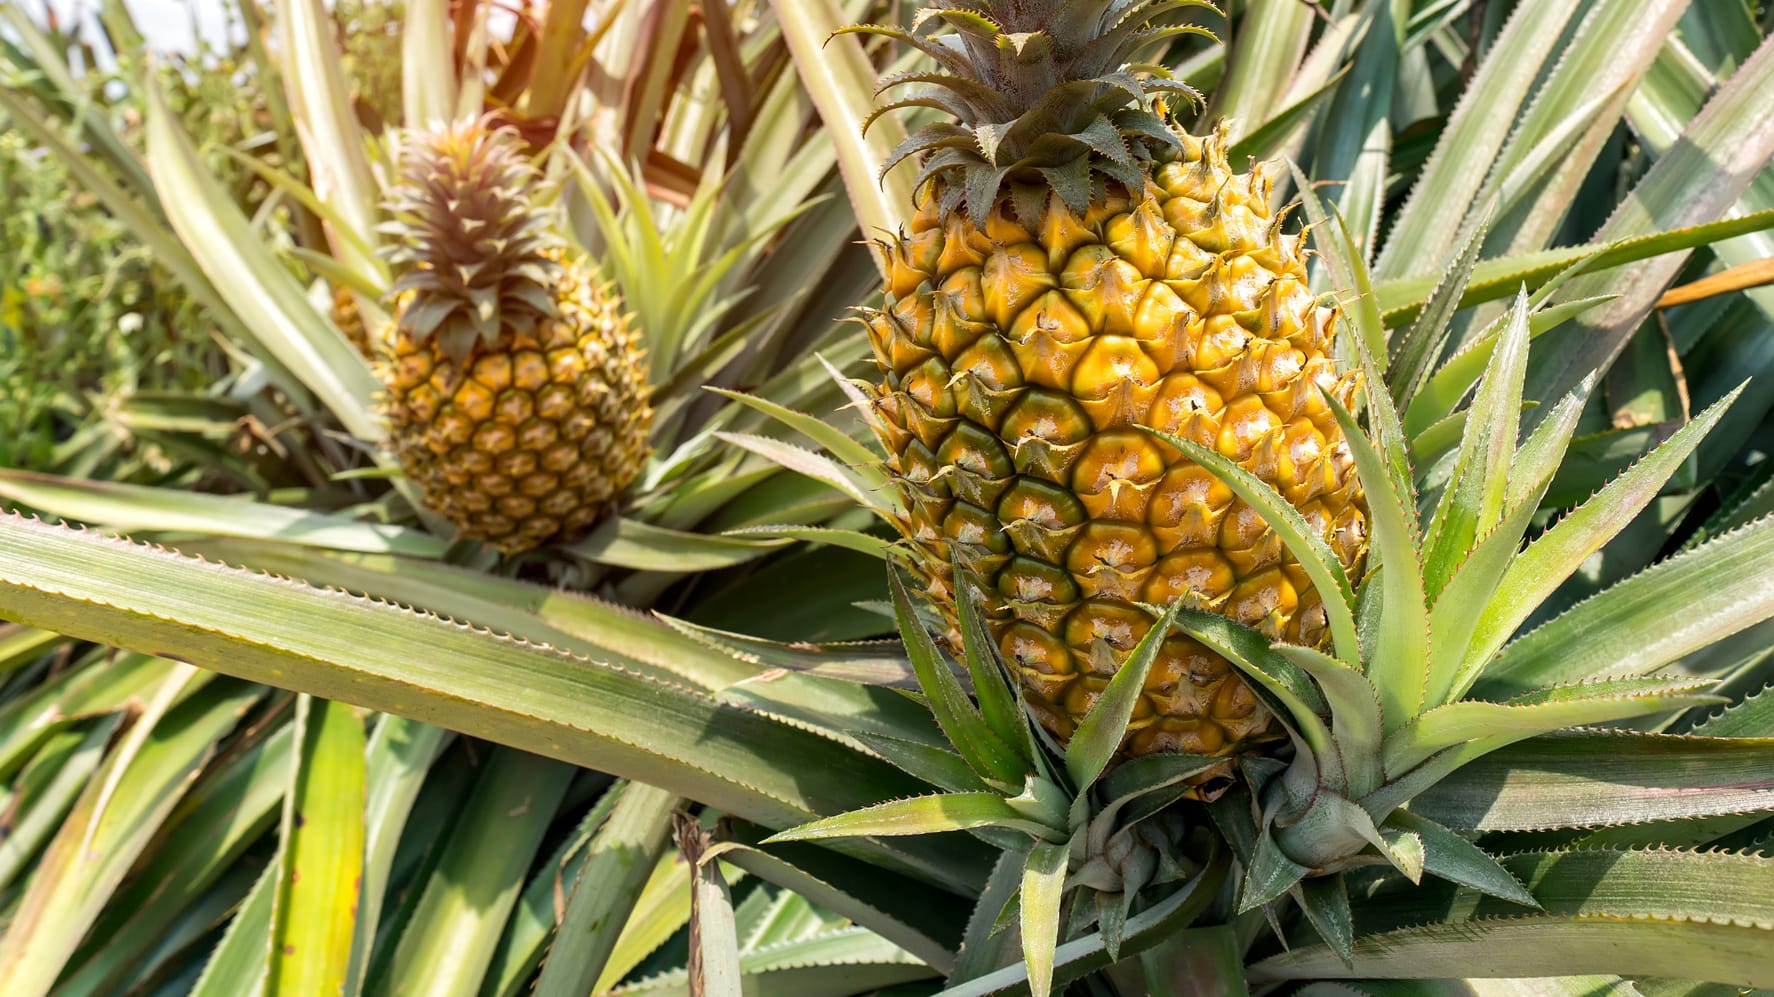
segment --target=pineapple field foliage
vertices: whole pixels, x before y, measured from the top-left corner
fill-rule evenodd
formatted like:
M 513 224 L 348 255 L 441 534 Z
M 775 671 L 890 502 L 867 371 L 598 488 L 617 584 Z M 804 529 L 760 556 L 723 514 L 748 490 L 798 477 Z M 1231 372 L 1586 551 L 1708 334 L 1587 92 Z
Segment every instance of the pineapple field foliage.
M 187 452 L 162 446 L 162 432 L 181 416 L 179 395 L 201 391 L 227 371 L 225 358 L 210 339 L 211 325 L 191 295 L 154 263 L 153 251 L 83 186 L 67 164 L 41 145 L 8 112 L 0 112 L 0 195 L 8 206 L 0 246 L 0 465 L 151 484 L 195 480 Z M 224 149 L 260 149 L 264 108 L 260 86 L 242 52 L 202 49 L 157 67 L 170 102 L 217 174 L 244 208 L 258 210 L 268 188 L 226 157 Z M 119 141 L 140 152 L 145 105 L 133 79 L 145 69 L 144 54 L 128 42 L 94 36 L 77 25 L 64 25 L 66 33 L 45 40 L 87 65 L 110 66 L 84 75 L 73 98 L 114 127 Z M 35 88 L 25 77 L 8 78 L 8 95 L 23 96 Z M 15 53 L 20 39 L 8 33 L 0 43 Z
M 915 230 L 912 162 L 879 170 L 934 109 L 861 127 L 887 74 L 930 68 L 890 39 L 832 32 L 848 23 L 908 24 L 911 3 L 524 3 L 508 23 L 479 3 L 339 4 L 290 0 L 242 8 L 250 41 L 214 75 L 145 70 L 121 3 L 101 5 L 122 65 L 114 80 L 83 74 L 85 44 L 8 12 L 1 57 L 9 184 L 80 186 L 82 211 L 1 247 L 90 292 L 7 300 L 71 337 L 30 362 L 28 413 L 59 447 L 1 456 L 0 610 L 0 836 L 0 993 L 950 993 L 1707 994 L 1774 986 L 1774 623 L 1774 294 L 1763 284 L 1774 249 L 1774 56 L 1769 12 L 1745 3 L 1550 0 L 1546 3 L 1250 0 L 1218 14 L 1175 4 L 1225 43 L 1182 32 L 1146 54 L 1207 96 L 1172 108 L 1201 135 L 1225 118 L 1232 161 L 1275 159 L 1276 204 L 1311 229 L 1310 293 L 1342 312 L 1334 359 L 1366 389 L 1325 403 L 1365 492 L 1373 546 L 1358 572 L 1265 480 L 1175 434 L 1165 439 L 1257 512 L 1324 602 L 1328 643 L 1314 651 L 1185 605 L 1119 652 L 1120 669 L 1057 742 L 1030 714 L 965 570 L 922 561 L 924 607 L 885 566 L 914 511 L 870 429 L 871 342 L 848 310 L 890 304 L 867 240 Z M 484 115 L 530 143 L 565 236 L 621 295 L 647 354 L 655 413 L 648 460 L 618 511 L 581 539 L 507 559 L 458 535 L 401 475 L 379 407 L 383 383 L 342 329 L 354 312 L 369 337 L 395 316 L 384 209 L 408 126 Z M 1277 736 L 1240 759 L 1163 753 L 1111 765 L 1172 628 L 1243 676 Z M 82 368 L 102 392 L 43 401 L 76 350 L 102 341 L 121 359 Z

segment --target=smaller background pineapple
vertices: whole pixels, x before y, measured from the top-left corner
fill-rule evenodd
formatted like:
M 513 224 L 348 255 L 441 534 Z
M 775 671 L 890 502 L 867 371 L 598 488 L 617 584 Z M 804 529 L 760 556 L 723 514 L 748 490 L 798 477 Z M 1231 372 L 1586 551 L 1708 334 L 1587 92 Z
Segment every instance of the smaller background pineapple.
M 349 288 L 341 284 L 333 286 L 330 315 L 333 325 L 347 338 L 360 354 L 368 358 L 374 357 L 366 324 L 356 299 L 356 294 Z
M 557 241 L 536 188 L 541 180 L 510 133 L 476 124 L 460 124 L 411 141 L 401 182 L 391 196 L 392 231 L 400 238 L 391 256 L 399 271 L 392 290 L 395 306 L 391 329 L 374 343 L 377 371 L 386 388 L 384 408 L 403 467 L 422 490 L 427 504 L 454 523 L 464 537 L 483 540 L 509 555 L 581 534 L 605 514 L 644 465 L 651 419 L 644 354 L 617 297 Z

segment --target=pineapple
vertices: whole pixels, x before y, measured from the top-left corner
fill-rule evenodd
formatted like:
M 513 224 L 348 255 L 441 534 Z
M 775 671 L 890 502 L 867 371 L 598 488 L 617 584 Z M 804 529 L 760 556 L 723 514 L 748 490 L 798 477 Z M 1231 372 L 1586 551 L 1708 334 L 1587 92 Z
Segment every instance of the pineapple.
M 955 562 L 979 582 L 1004 659 L 1018 671 L 1030 711 L 1063 743 L 1154 620 L 1142 603 L 1212 609 L 1287 642 L 1318 645 L 1327 626 L 1319 595 L 1264 520 L 1205 469 L 1139 427 L 1153 427 L 1215 449 L 1279 489 L 1352 569 L 1367 549 L 1366 509 L 1345 442 L 1320 389 L 1350 401 L 1357 379 L 1338 372 L 1330 354 L 1338 317 L 1308 290 L 1302 237 L 1283 233 L 1264 171 L 1233 172 L 1223 130 L 1198 138 L 1173 129 L 1160 94 L 1188 88 L 1123 68 L 1148 31 L 1171 31 L 1172 2 L 1100 3 L 1057 0 L 934 0 L 917 17 L 956 26 L 961 44 L 915 38 L 946 72 L 908 77 L 934 86 L 886 108 L 942 106 L 954 119 L 925 127 L 899 148 L 895 160 L 925 152 L 911 228 L 885 245 L 887 307 L 863 312 L 883 378 L 875 388 L 876 423 L 905 502 L 904 534 L 915 568 L 954 628 Z M 1226 660 L 1184 637 L 1169 638 L 1147 681 L 1124 751 L 1232 753 L 1270 731 L 1268 713 Z M 897 29 L 865 26 L 855 30 L 912 38 Z
M 641 347 L 617 297 L 550 235 L 548 214 L 533 201 L 538 176 L 511 133 L 470 122 L 416 138 L 389 206 L 399 240 L 391 256 L 400 271 L 390 291 L 395 305 L 391 328 L 376 340 L 378 374 L 385 387 L 384 408 L 404 470 L 423 492 L 427 504 L 451 521 L 462 534 L 511 555 L 581 534 L 603 516 L 638 473 L 648 453 L 647 371 Z
M 332 322 L 360 354 L 366 357 L 374 357 L 367 329 L 354 292 L 344 285 L 335 285 L 332 292 L 330 315 Z

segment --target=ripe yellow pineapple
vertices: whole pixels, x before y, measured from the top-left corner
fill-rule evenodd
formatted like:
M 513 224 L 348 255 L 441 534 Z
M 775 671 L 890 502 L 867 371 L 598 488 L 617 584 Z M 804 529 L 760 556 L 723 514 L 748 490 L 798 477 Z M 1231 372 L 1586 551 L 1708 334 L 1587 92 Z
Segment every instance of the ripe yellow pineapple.
M 385 386 L 384 407 L 405 472 L 422 489 L 427 504 L 450 520 L 465 537 L 486 541 L 509 555 L 581 534 L 603 516 L 638 473 L 647 455 L 651 414 L 643 352 L 618 299 L 585 265 L 567 255 L 549 229 L 549 214 L 538 202 L 538 177 L 512 134 L 470 123 L 412 138 L 401 183 L 389 204 L 399 242 L 391 257 L 397 265 L 392 328 L 375 342 L 378 373 Z
M 330 316 L 334 324 L 359 352 L 366 357 L 374 357 L 367 329 L 354 292 L 342 285 L 335 285 L 333 289 Z
M 1325 634 L 1320 596 L 1259 515 L 1204 469 L 1138 427 L 1150 426 L 1213 448 L 1278 488 L 1353 569 L 1366 550 L 1366 511 L 1342 436 L 1319 388 L 1349 400 L 1356 384 L 1329 357 L 1337 317 L 1308 291 L 1302 237 L 1282 233 L 1262 170 L 1238 175 L 1227 162 L 1223 132 L 1193 138 L 1172 127 L 1159 95 L 1186 87 L 1124 68 L 1139 44 L 1173 30 L 1179 3 L 1070 0 L 934 0 L 917 17 L 954 27 L 959 44 L 864 26 L 915 42 L 944 72 L 901 81 L 931 84 L 914 97 L 883 108 L 941 106 L 954 119 L 927 126 L 900 147 L 899 158 L 923 152 L 919 208 L 909 230 L 888 244 L 887 308 L 864 313 L 883 376 L 875 396 L 879 430 L 908 509 L 901 530 L 935 601 L 953 618 L 952 557 L 984 587 L 992 626 L 1038 720 L 1063 742 L 1153 622 L 1144 605 L 1184 601 L 1258 627 L 1276 639 L 1316 645 Z M 1229 753 L 1269 731 L 1269 715 L 1227 662 L 1185 637 L 1171 637 L 1151 672 L 1124 750 Z

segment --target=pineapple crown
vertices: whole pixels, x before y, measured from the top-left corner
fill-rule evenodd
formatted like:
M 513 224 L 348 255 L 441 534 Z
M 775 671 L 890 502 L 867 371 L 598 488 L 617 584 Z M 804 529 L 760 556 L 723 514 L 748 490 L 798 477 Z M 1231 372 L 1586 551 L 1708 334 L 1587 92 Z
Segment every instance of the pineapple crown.
M 403 330 L 421 341 L 433 338 L 457 361 L 506 334 L 530 334 L 557 313 L 554 290 L 561 275 L 556 239 L 549 230 L 548 216 L 537 204 L 538 170 L 527 160 L 517 135 L 483 121 L 463 121 L 412 137 L 406 149 L 401 176 L 386 205 L 392 220 L 382 228 L 398 237 L 386 255 L 401 270 L 389 293 L 396 298 L 411 292 L 411 303 L 399 312 Z
M 883 104 L 864 123 L 865 130 L 884 113 L 916 107 L 944 110 L 952 119 L 919 127 L 890 154 L 882 172 L 913 155 L 926 155 L 916 185 L 921 191 L 934 181 L 946 211 L 964 206 L 974 218 L 984 218 L 1008 189 L 1021 217 L 1038 216 L 1052 191 L 1068 208 L 1082 213 L 1105 178 L 1136 192 L 1144 187 L 1140 164 L 1167 149 L 1182 150 L 1181 142 L 1168 120 L 1163 95 L 1176 94 L 1197 103 L 1201 95 L 1159 65 L 1136 62 L 1135 56 L 1155 44 L 1180 35 L 1216 36 L 1201 26 L 1181 22 L 1197 9 L 1219 12 L 1208 0 L 933 0 L 915 14 L 912 28 L 862 24 L 843 31 L 892 37 L 928 55 L 939 68 L 894 74 L 883 80 L 877 92 L 922 84 L 912 95 Z

